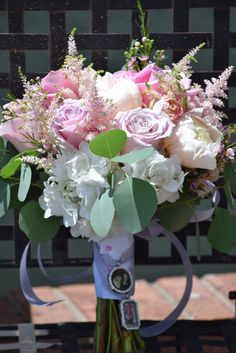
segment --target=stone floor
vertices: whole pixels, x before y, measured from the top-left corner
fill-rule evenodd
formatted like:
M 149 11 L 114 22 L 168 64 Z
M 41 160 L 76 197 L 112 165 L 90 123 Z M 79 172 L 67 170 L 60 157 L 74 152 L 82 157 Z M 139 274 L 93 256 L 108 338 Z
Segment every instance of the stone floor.
M 79 322 L 95 320 L 95 294 L 93 284 L 75 284 L 58 287 L 38 287 L 34 289 L 38 296 L 45 300 L 55 300 L 60 299 L 64 301 L 50 307 L 42 308 L 34 306 L 29 306 L 18 289 L 11 292 L 8 296 L 0 298 L 0 324 L 15 323 L 30 321 L 37 323 L 55 323 L 73 321 Z M 229 291 L 236 290 L 236 273 L 227 273 L 229 274 L 206 275 L 201 278 L 194 277 L 193 288 L 190 301 L 181 316 L 182 319 L 199 319 L 208 320 L 217 319 L 234 318 L 235 314 L 235 302 L 229 300 L 228 295 Z M 134 298 L 138 303 L 140 315 L 141 319 L 161 320 L 175 307 L 182 294 L 185 283 L 185 277 L 164 277 L 151 284 L 144 280 L 138 280 L 136 283 L 136 293 Z

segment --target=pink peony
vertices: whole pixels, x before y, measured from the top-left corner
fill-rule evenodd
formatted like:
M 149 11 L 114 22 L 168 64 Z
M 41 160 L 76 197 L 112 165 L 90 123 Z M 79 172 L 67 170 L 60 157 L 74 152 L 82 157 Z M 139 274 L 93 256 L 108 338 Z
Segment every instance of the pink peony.
M 57 93 L 63 90 L 63 94 L 64 98 L 78 98 L 78 87 L 68 78 L 65 75 L 62 71 L 58 70 L 59 71 L 51 71 L 43 78 L 41 82 L 42 88 L 43 93 L 47 93 L 47 98 L 45 103 L 47 107 L 48 106 Z
M 55 133 L 64 140 L 68 147 L 73 148 L 79 148 L 81 141 L 85 140 L 88 134 L 92 132 L 89 125 L 88 120 L 88 113 L 82 108 L 80 100 L 68 99 L 64 101 L 64 104 L 58 109 L 56 117 L 54 128 Z
M 19 152 L 21 152 L 35 147 L 34 145 L 30 143 L 24 135 L 27 132 L 22 129 L 23 120 L 20 118 L 13 118 L 15 119 L 10 119 L 6 121 L 0 125 L 0 136 L 7 139 Z
M 136 77 L 137 73 L 136 71 L 132 70 L 122 70 L 118 71 L 113 74 L 113 78 L 114 80 L 123 78 L 128 79 L 134 79 Z
M 155 147 L 157 147 L 161 139 L 170 135 L 174 126 L 166 113 L 162 112 L 158 114 L 150 109 L 144 109 L 138 108 L 133 110 L 124 112 L 120 112 L 116 115 L 115 119 L 117 123 L 118 128 L 125 131 L 128 137 L 128 140 L 125 147 L 123 151 L 125 153 L 133 150 L 138 147 L 143 147 L 152 145 Z

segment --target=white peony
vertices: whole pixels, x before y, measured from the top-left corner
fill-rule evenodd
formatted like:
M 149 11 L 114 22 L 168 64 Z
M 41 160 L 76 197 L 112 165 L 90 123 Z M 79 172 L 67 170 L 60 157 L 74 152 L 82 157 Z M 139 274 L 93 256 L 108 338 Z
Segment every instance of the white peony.
M 125 171 L 135 177 L 149 181 L 155 188 L 157 193 L 158 205 L 166 201 L 175 202 L 179 197 L 179 193 L 182 189 L 184 178 L 186 174 L 182 171 L 181 166 L 181 161 L 179 157 L 175 155 L 171 156 L 170 158 L 166 158 L 158 152 L 156 150 L 151 156 L 144 161 L 132 164 L 131 168 L 127 167 L 126 166 Z
M 114 76 L 110 73 L 106 73 L 103 77 L 99 76 L 97 80 L 98 93 L 104 98 L 111 99 L 114 105 L 115 109 L 115 113 L 122 111 L 126 111 L 135 109 L 142 106 L 142 98 L 138 86 L 131 79 L 125 78 L 117 80 L 112 77 Z
M 182 115 L 181 119 L 173 130 L 171 136 L 164 139 L 164 145 L 170 155 L 177 154 L 181 159 L 182 165 L 191 168 L 200 168 L 212 170 L 216 169 L 216 157 L 220 150 L 223 135 L 219 130 L 201 117 L 202 113 L 202 109 L 200 108 L 188 112 Z

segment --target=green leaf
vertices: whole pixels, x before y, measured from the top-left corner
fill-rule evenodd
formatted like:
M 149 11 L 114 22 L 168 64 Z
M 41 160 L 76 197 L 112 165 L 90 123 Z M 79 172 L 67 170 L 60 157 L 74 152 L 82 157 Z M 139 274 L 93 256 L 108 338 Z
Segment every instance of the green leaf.
M 20 166 L 22 162 L 18 155 L 16 156 L 15 156 L 2 168 L 0 172 L 0 176 L 3 178 L 8 178 L 12 176 L 16 173 Z
M 130 152 L 126 154 L 112 158 L 113 163 L 114 162 L 132 164 L 132 163 L 136 163 L 145 159 L 152 155 L 154 151 L 154 148 L 150 146 L 139 150 Z
M 236 195 L 236 163 L 231 162 L 227 162 L 229 163 L 225 164 L 224 172 L 224 176 L 225 180 L 229 182 L 230 184 L 230 188 L 232 192 L 232 193 Z
M 0 105 L 0 123 L 2 121 L 3 117 L 2 111 L 3 111 Z
M 9 161 L 1 170 L 0 173 L 0 177 L 4 178 L 8 178 L 14 175 L 17 171 L 23 162 L 22 163 L 21 157 L 26 156 L 31 156 L 38 155 L 38 152 L 35 150 L 26 150 L 28 151 L 24 151 L 16 155 L 12 158 Z
M 107 235 L 111 227 L 113 220 L 115 212 L 115 209 L 113 203 L 113 193 L 111 189 L 106 189 L 104 193 L 103 192 L 95 202 L 91 211 L 90 222 L 93 229 L 97 235 L 103 238 Z
M 234 199 L 232 195 L 231 188 L 231 186 L 229 180 L 226 180 L 224 187 L 225 194 L 227 198 L 228 204 L 229 209 L 232 210 L 234 209 Z
M 127 137 L 126 133 L 122 130 L 111 130 L 102 133 L 98 135 L 90 142 L 89 147 L 92 153 L 96 155 L 111 159 L 112 158 L 116 156 L 124 147 L 126 143 L 127 139 Z
M 0 217 L 4 216 L 9 207 L 10 203 L 11 192 L 10 191 L 10 187 L 8 183 L 1 181 L 0 182 Z
M 167 229 L 173 232 L 179 231 L 187 225 L 195 210 L 195 203 L 191 202 L 190 196 L 185 198 L 183 198 L 172 204 L 170 203 L 163 207 L 158 209 L 157 213 L 157 217 L 159 218 L 161 224 Z
M 18 197 L 19 201 L 23 202 L 26 198 L 31 184 L 32 172 L 30 166 L 22 162 L 21 167 L 20 180 L 18 192 Z
M 233 216 L 225 209 L 217 207 L 215 211 L 215 217 L 209 229 L 208 234 L 208 239 L 212 246 L 214 248 L 221 252 L 227 253 L 236 248 L 236 237 L 235 233 L 236 225 L 236 217 Z
M 44 216 L 44 212 L 39 206 L 38 202 L 31 200 L 21 208 L 19 216 L 19 226 L 21 230 L 25 233 L 30 240 L 37 242 L 42 242 L 50 240 L 55 236 L 59 229 L 60 221 L 60 217 L 52 217 L 45 219 Z
M 133 178 L 129 176 L 115 189 L 113 200 L 116 212 L 119 220 L 122 225 L 125 229 L 131 233 L 137 233 L 145 228 L 149 223 L 157 208 L 157 198 L 156 193 L 152 185 L 145 181 L 137 178 Z

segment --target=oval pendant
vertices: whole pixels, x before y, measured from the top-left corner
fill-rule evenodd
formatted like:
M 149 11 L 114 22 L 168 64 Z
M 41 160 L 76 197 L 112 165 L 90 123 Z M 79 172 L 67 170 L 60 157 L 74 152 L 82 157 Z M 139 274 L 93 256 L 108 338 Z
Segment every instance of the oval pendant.
M 116 292 L 124 294 L 127 293 L 132 289 L 133 285 L 133 278 L 130 272 L 126 269 L 122 267 L 116 267 L 111 270 L 111 271 L 108 276 L 108 282 L 111 289 Z

